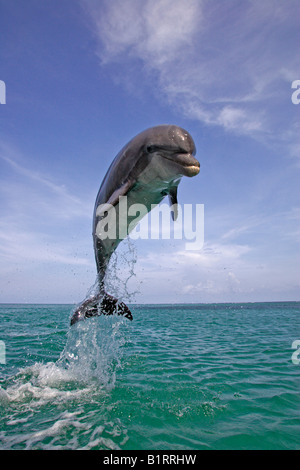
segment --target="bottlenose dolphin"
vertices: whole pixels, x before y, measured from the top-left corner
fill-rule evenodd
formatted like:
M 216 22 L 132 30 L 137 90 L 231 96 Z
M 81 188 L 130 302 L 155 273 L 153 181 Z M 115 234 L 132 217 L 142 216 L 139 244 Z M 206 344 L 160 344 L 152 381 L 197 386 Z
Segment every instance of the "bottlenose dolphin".
M 132 320 L 131 312 L 125 304 L 105 292 L 104 280 L 109 261 L 113 253 L 119 244 L 125 237 L 119 234 L 129 234 L 136 224 L 132 223 L 136 216 L 128 216 L 127 207 L 140 203 L 145 206 L 148 213 L 154 205 L 159 204 L 165 196 L 169 196 L 173 219 L 176 219 L 177 195 L 177 188 L 182 176 L 192 177 L 198 174 L 200 170 L 200 164 L 194 157 L 196 150 L 193 139 L 187 131 L 175 125 L 160 125 L 145 130 L 132 139 L 121 150 L 112 162 L 102 182 L 96 199 L 93 218 L 93 238 L 98 280 L 98 293 L 88 298 L 77 307 L 71 319 L 71 325 L 84 318 L 102 314 L 110 315 L 116 312 Z M 109 213 L 115 216 L 114 237 L 106 237 L 102 234 L 109 219 Z M 122 196 L 127 196 L 126 204 L 126 214 L 122 212 Z

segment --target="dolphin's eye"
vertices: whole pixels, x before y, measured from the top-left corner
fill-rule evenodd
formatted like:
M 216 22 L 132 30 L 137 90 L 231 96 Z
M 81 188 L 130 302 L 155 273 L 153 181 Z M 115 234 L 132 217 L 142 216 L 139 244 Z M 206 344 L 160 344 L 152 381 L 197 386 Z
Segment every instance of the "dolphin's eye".
M 154 145 L 148 145 L 146 148 L 147 153 L 154 153 L 157 149 L 158 148 Z

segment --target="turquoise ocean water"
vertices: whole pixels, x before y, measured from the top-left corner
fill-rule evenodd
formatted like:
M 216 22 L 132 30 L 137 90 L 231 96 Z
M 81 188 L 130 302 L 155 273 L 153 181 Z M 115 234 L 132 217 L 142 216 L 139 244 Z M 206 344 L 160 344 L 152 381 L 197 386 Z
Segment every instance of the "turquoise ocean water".
M 153 449 L 300 449 L 300 365 L 297 360 L 297 350 L 292 349 L 293 342 L 300 339 L 300 303 L 295 302 L 275 303 L 172 305 L 132 305 L 133 323 L 119 317 L 100 317 L 82 322 L 71 328 L 69 322 L 72 305 L 0 305 L 0 359 L 0 449 L 119 449 L 124 450 Z

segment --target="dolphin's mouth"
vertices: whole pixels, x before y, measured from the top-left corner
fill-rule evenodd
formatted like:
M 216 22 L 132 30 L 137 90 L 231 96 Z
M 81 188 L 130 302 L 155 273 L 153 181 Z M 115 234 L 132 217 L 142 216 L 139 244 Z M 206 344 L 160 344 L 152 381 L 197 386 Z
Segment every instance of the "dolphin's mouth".
M 197 165 L 199 166 L 192 165 L 184 168 L 188 171 L 185 174 L 185 176 L 196 176 L 200 171 L 200 164 Z
M 199 173 L 200 169 L 200 164 L 193 155 L 187 152 L 182 152 L 180 153 L 173 153 L 169 155 L 167 154 L 162 155 L 165 159 L 169 160 L 173 163 L 174 163 L 183 168 L 184 172 L 184 175 L 189 176 L 195 176 Z

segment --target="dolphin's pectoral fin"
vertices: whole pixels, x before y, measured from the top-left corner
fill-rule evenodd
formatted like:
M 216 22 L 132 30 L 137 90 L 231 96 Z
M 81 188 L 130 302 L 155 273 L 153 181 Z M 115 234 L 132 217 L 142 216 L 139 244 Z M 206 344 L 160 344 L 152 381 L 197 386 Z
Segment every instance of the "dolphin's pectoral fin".
M 177 220 L 178 214 L 178 209 L 177 190 L 177 186 L 172 186 L 169 191 L 169 201 L 170 205 L 172 208 L 171 215 L 172 213 L 172 218 L 174 221 Z
M 124 183 L 112 193 L 107 202 L 107 204 L 112 204 L 110 205 L 114 206 L 119 203 L 119 197 L 121 196 L 125 196 L 132 187 L 133 186 L 133 182 L 130 180 L 128 180 Z
M 133 320 L 131 312 L 125 303 L 119 301 L 115 298 L 105 292 L 104 296 L 96 296 L 85 301 L 76 309 L 72 317 L 70 322 L 71 326 L 81 320 L 83 320 L 86 318 L 103 315 L 112 315 L 116 313 L 119 315 L 122 315 L 129 320 Z
M 116 313 L 125 317 L 129 319 L 129 320 L 133 320 L 133 318 L 130 310 L 125 303 L 121 302 L 120 302 L 115 298 L 109 294 L 105 293 L 100 305 L 101 313 L 104 315 L 112 315 Z

